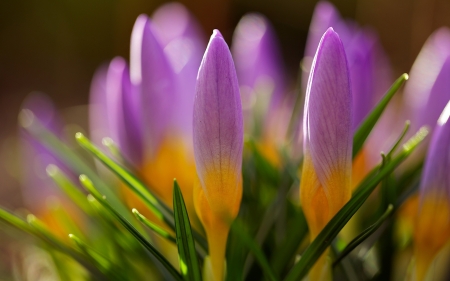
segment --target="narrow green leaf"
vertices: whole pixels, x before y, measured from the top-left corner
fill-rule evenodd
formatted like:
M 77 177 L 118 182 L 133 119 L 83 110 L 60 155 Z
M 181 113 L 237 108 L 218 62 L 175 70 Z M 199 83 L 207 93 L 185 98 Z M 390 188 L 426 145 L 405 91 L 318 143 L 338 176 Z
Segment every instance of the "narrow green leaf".
M 91 169 L 73 150 L 69 148 L 56 136 L 42 125 L 32 112 L 28 110 L 21 111 L 20 120 L 24 129 L 51 151 L 72 170 L 78 174 L 86 174 L 95 184 L 100 191 L 108 197 L 111 204 L 118 212 L 128 219 L 132 219 L 132 216 L 123 203 L 114 193 L 99 177 L 94 170 Z
M 123 274 L 123 269 L 114 264 L 105 257 L 92 248 L 85 244 L 83 241 L 73 234 L 68 234 L 69 237 L 75 244 L 95 265 L 95 266 L 112 280 L 118 280 L 118 281 L 128 279 Z
M 188 215 L 182 194 L 177 182 L 175 178 L 174 182 L 173 195 L 174 214 L 176 235 L 176 241 L 178 249 L 180 266 L 181 272 L 185 280 L 194 281 L 200 281 L 202 276 L 197 257 L 189 219 Z
M 425 128 L 421 128 L 407 143 L 403 145 L 403 150 L 383 167 L 376 167 L 375 169 L 380 170 L 376 174 L 372 172 L 364 179 L 350 200 L 329 222 L 305 251 L 300 260 L 291 270 L 285 280 L 290 281 L 302 280 L 304 278 L 316 261 L 331 243 L 333 239 L 337 236 L 340 231 L 366 200 L 378 184 L 387 176 L 394 171 L 396 167 L 406 159 L 416 148 L 426 136 L 429 131 Z
M 80 181 L 83 185 L 102 206 L 108 211 L 124 226 L 126 230 L 130 232 L 144 247 L 146 249 L 160 262 L 171 276 L 176 280 L 184 280 L 181 276 L 177 271 L 157 249 L 153 247 L 149 241 L 127 220 L 116 211 L 108 202 L 105 197 L 101 195 L 87 176 L 81 174 Z
M 174 237 L 168 232 L 156 224 L 150 221 L 144 216 L 138 212 L 138 210 L 134 208 L 133 210 L 132 208 L 132 212 L 140 222 L 149 228 L 156 233 L 164 238 L 165 238 L 174 243 L 176 243 L 176 238 Z
M 27 218 L 30 223 L 28 223 L 22 219 L 1 208 L 0 209 L 0 220 L 1 220 L 15 228 L 26 233 L 30 234 L 44 242 L 54 249 L 71 257 L 77 261 L 87 269 L 95 276 L 100 279 L 104 279 L 106 276 L 100 271 L 96 267 L 92 266 L 85 256 L 82 255 L 73 249 L 69 247 L 61 241 L 51 233 L 41 224 L 36 223 L 37 219 L 32 215 Z
M 47 173 L 61 190 L 78 206 L 82 209 L 85 213 L 90 214 L 92 210 L 89 205 L 86 201 L 86 197 L 68 177 L 55 165 L 51 164 L 46 167 Z
M 357 129 L 354 135 L 353 142 L 353 158 L 358 154 L 364 143 L 367 138 L 383 112 L 392 98 L 399 89 L 409 78 L 408 74 L 404 73 L 394 83 L 383 97 L 376 106 L 364 120 L 361 124 Z
M 245 230 L 243 223 L 237 218 L 231 226 L 231 230 L 234 234 L 240 238 L 253 254 L 261 267 L 265 275 L 269 280 L 274 281 L 278 280 L 274 272 L 266 258 L 262 250 L 257 243 Z
M 345 257 L 366 239 L 370 236 L 382 225 L 384 221 L 390 217 L 394 210 L 394 209 L 393 205 L 389 205 L 385 212 L 384 213 L 374 224 L 370 226 L 362 232 L 349 243 L 342 251 L 333 262 L 333 266 L 335 266 Z
M 150 192 L 149 188 L 140 180 L 126 169 L 102 152 L 94 145 L 81 133 L 76 133 L 76 139 L 79 144 L 109 168 L 113 172 L 136 194 L 141 198 L 146 205 L 158 218 L 166 223 L 170 227 L 175 231 L 175 227 L 173 219 L 173 211 L 165 204 Z M 194 237 L 201 247 L 206 250 L 207 246 L 206 240 L 198 233 L 194 230 Z
M 283 242 L 278 248 L 274 249 L 274 253 L 271 260 L 271 263 L 276 274 L 280 275 L 285 267 L 288 265 L 291 260 L 294 260 L 295 255 L 298 249 L 300 244 L 306 236 L 308 232 L 308 226 L 304 214 L 302 210 L 298 210 L 293 219 L 289 224 L 293 226 L 289 230 L 286 234 L 286 238 Z

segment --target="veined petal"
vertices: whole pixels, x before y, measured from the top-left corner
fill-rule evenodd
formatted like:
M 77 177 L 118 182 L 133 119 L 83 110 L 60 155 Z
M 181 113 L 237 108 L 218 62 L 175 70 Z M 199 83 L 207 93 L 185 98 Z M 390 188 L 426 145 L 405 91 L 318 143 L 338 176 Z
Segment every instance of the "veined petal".
M 315 55 L 318 46 L 323 34 L 331 27 L 340 35 L 341 40 L 345 46 L 350 42 L 353 35 L 356 31 L 357 27 L 355 23 L 349 21 L 347 22 L 342 19 L 338 11 L 334 6 L 334 5 L 326 1 L 321 1 L 316 4 L 310 25 L 305 50 L 304 57 L 302 63 L 303 74 L 302 75 L 302 89 L 304 94 L 306 91 L 307 85 L 314 55 Z
M 194 120 L 193 125 L 194 149 L 197 172 L 204 192 L 213 211 L 222 216 L 236 216 L 230 212 L 235 209 L 236 205 L 239 207 L 242 190 L 242 177 L 241 173 L 243 141 L 243 130 L 242 109 L 237 78 L 232 58 L 228 47 L 219 31 L 215 30 L 212 35 L 204 56 L 198 73 L 196 93 L 194 108 Z
M 145 138 L 145 142 L 149 147 L 148 153 L 151 158 L 154 154 L 169 126 L 173 119 L 173 109 L 171 104 L 176 97 L 174 78 L 174 74 L 161 45 L 155 36 L 149 18 L 145 15 L 140 15 L 137 19 L 133 28 L 130 51 L 130 74 L 132 84 L 136 86 L 139 92 L 141 102 L 144 109 L 143 114 Z
M 195 92 L 196 78 L 206 45 L 204 35 L 199 25 L 193 15 L 180 3 L 169 3 L 162 6 L 156 10 L 152 17 L 154 30 L 162 45 L 165 53 L 174 71 L 177 87 L 177 98 L 173 101 L 174 121 L 175 130 L 183 135 L 187 140 L 192 140 L 192 122 Z
M 107 99 L 107 118 L 109 121 L 109 126 L 112 133 L 111 136 L 118 144 L 124 156 L 132 163 L 138 167 L 142 165 L 143 150 L 142 114 L 139 97 L 135 87 L 131 83 L 128 68 L 124 59 L 119 56 L 111 61 L 108 71 L 106 83 Z
M 339 174 L 340 182 L 345 183 L 349 180 L 351 172 L 351 161 L 352 139 L 351 128 L 352 106 L 352 99 L 349 76 L 345 52 L 338 35 L 330 28 L 323 36 L 314 60 L 309 80 L 306 100 L 304 125 L 305 131 L 305 149 L 310 151 L 314 168 L 321 183 L 327 189 L 327 183 L 335 173 Z

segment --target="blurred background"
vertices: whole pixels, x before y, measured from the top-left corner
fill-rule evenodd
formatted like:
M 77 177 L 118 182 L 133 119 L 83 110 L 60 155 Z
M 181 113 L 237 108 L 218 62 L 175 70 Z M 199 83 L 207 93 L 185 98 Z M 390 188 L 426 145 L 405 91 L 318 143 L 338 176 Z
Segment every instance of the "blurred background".
M 142 13 L 152 14 L 164 1 L 126 0 L 30 0 L 26 1 L 4 0 L 0 2 L 0 188 L 0 204 L 10 209 L 14 209 L 21 205 L 20 185 L 16 176 L 20 169 L 14 140 L 18 134 L 17 119 L 21 104 L 26 95 L 33 91 L 41 91 L 50 96 L 60 110 L 69 110 L 78 106 L 87 104 L 91 78 L 96 68 L 104 62 L 118 55 L 128 58 L 130 35 L 136 17 Z M 341 0 L 332 2 L 338 9 L 344 18 L 355 19 L 361 26 L 371 26 L 377 33 L 391 61 L 395 76 L 408 71 L 426 39 L 432 31 L 441 26 L 450 26 L 450 0 Z M 313 10 L 317 1 L 309 0 L 296 1 L 292 0 L 214 0 L 187 0 L 181 1 L 196 16 L 208 38 L 214 28 L 220 29 L 230 45 L 233 30 L 242 15 L 251 11 L 261 12 L 273 23 L 280 41 L 286 66 L 293 81 L 303 54 L 307 34 Z

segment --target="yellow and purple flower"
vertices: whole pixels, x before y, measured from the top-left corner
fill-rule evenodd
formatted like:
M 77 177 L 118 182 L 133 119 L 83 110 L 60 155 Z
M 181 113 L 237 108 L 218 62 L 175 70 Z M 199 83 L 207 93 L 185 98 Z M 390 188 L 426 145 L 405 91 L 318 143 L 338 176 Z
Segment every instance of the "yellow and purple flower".
M 450 124 L 449 120 L 450 112 L 450 101 L 439 118 L 433 134 L 425 161 L 424 169 L 420 184 L 418 212 L 416 217 L 414 233 L 415 257 L 415 276 L 418 281 L 425 280 L 429 268 L 434 259 L 439 252 L 450 239 L 450 179 L 448 174 L 450 167 Z
M 304 159 L 300 187 L 300 201 L 308 223 L 311 241 L 315 238 L 332 217 L 337 213 L 351 197 L 352 149 L 352 99 L 350 79 L 344 47 L 338 35 L 333 29 L 329 28 L 322 37 L 315 55 L 308 83 L 303 123 Z M 324 280 L 329 272 L 325 266 L 326 262 L 326 254 L 324 254 L 311 271 L 311 280 Z
M 238 213 L 242 195 L 242 178 L 243 122 L 242 109 L 238 82 L 234 63 L 228 46 L 218 30 L 214 30 L 202 61 L 198 74 L 194 110 L 193 133 L 195 160 L 198 178 L 198 184 L 194 189 L 194 198 L 196 211 L 206 230 L 209 247 L 209 253 L 213 276 L 214 280 L 218 281 L 223 280 L 226 243 L 231 222 L 235 219 Z

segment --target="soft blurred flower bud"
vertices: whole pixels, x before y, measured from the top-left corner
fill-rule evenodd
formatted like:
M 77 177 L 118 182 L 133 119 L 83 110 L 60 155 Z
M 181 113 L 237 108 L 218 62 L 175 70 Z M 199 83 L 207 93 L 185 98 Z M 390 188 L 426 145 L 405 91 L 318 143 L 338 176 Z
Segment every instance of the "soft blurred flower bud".
M 228 47 L 219 31 L 215 30 L 212 35 L 201 64 L 198 75 L 195 101 L 194 106 L 194 117 L 193 130 L 195 159 L 200 188 L 197 186 L 194 191 L 196 209 L 207 233 L 210 250 L 211 263 L 216 280 L 222 280 L 226 243 L 229 230 L 229 225 L 238 213 L 242 195 L 242 176 L 241 172 L 242 162 L 243 136 L 243 117 L 238 82 L 232 57 Z
M 412 67 L 409 82 L 405 85 L 404 98 L 408 117 L 411 121 L 412 131 L 416 131 L 420 126 L 427 125 L 433 129 L 440 114 L 450 99 L 450 31 L 447 27 L 443 27 L 432 34 L 427 40 Z
M 143 145 L 142 118 L 142 112 L 141 105 L 137 91 L 130 82 L 129 70 L 124 59 L 119 57 L 113 59 L 109 65 L 106 80 L 106 90 L 107 94 L 106 101 L 107 115 L 102 117 L 109 120 L 110 136 L 117 142 L 124 157 L 136 167 L 142 166 L 144 152 Z
M 178 135 L 190 141 L 192 140 L 192 122 L 193 110 L 197 72 L 201 62 L 206 45 L 204 35 L 199 25 L 194 17 L 182 4 L 173 2 L 163 5 L 156 10 L 152 16 L 153 27 L 156 35 L 161 43 L 165 53 L 174 71 L 177 84 L 177 97 L 172 102 L 174 117 L 174 125 Z
M 250 96 L 244 97 L 250 102 L 256 99 L 270 99 L 269 107 L 276 107 L 282 100 L 285 93 L 286 82 L 282 64 L 282 60 L 275 33 L 269 21 L 263 16 L 259 14 L 246 14 L 239 22 L 234 32 L 232 50 L 240 87 L 250 92 Z M 265 94 L 267 96 L 260 96 Z
M 287 131 L 293 103 L 286 103 L 286 81 L 282 59 L 275 33 L 270 23 L 262 14 L 246 14 L 238 23 L 233 36 L 232 52 L 236 67 L 243 102 L 244 128 L 246 133 L 255 135 L 260 138 L 259 147 L 260 152 L 273 164 L 278 166 L 280 161 L 277 149 L 277 145 L 283 144 Z
M 330 27 L 323 36 L 320 42 L 313 62 L 308 84 L 303 123 L 304 145 L 304 161 L 300 186 L 300 199 L 309 227 L 311 238 L 313 240 L 334 215 L 347 203 L 351 196 L 352 142 L 352 95 L 346 56 L 343 45 L 338 35 Z M 324 253 L 311 272 L 311 280 L 321 280 L 328 279 L 329 270 L 325 269 L 326 255 Z
M 164 53 L 162 46 L 155 36 L 152 27 L 150 19 L 145 15 L 140 15 L 137 19 L 133 28 L 131 39 L 130 56 L 130 74 L 131 82 L 136 88 L 140 97 L 141 105 L 144 109 L 142 113 L 143 117 L 143 126 L 145 134 L 144 138 L 146 147 L 148 148 L 146 157 L 153 157 L 163 138 L 164 134 L 167 130 L 173 119 L 173 114 L 170 114 L 173 110 L 172 104 L 176 95 L 175 83 L 173 70 Z
M 438 253 L 450 239 L 450 179 L 449 175 L 450 163 L 450 122 L 448 122 L 450 114 L 450 101 L 447 105 L 439 118 L 433 134 L 425 161 L 424 169 L 421 181 L 419 195 L 419 209 L 415 227 L 414 236 L 416 264 L 416 281 L 424 280 L 428 270 L 432 262 Z

